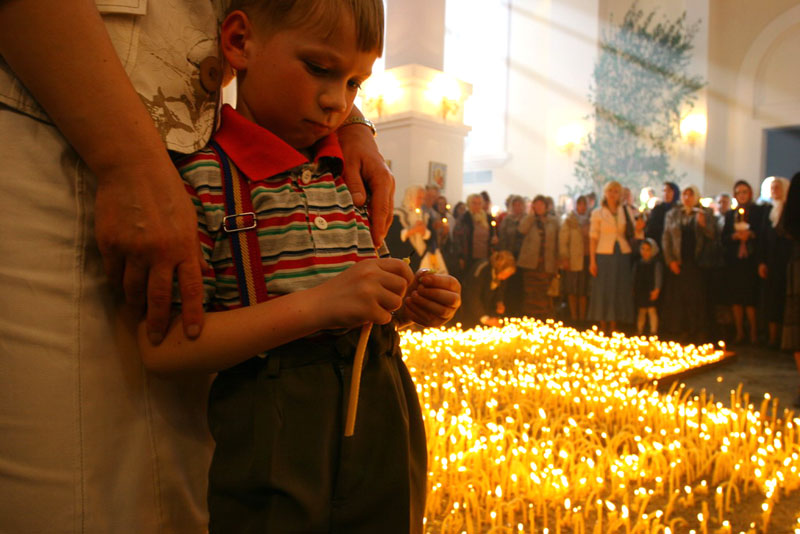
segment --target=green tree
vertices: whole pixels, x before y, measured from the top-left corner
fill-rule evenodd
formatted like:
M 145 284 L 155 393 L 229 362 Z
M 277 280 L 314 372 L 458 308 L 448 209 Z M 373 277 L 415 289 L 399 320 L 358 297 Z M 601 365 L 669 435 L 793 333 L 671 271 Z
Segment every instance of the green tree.
M 634 2 L 619 26 L 612 25 L 603 34 L 589 97 L 594 109 L 592 116 L 595 128 L 581 148 L 575 171 L 579 191 L 595 190 L 599 195 L 605 182 L 613 179 L 635 191 L 647 186 L 656 187 L 665 181 L 681 181 L 670 162 L 670 156 L 678 139 L 681 114 L 692 108 L 698 92 L 705 85 L 699 76 L 691 77 L 688 72 L 693 46 L 692 42 L 699 27 L 699 21 L 687 26 L 685 12 L 676 20 L 654 21 L 656 12 L 647 14 Z

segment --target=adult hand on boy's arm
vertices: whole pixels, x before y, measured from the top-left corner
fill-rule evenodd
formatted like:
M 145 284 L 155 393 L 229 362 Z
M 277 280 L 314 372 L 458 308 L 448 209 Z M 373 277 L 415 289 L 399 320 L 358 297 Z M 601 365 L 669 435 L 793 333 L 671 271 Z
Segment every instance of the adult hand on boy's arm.
M 147 329 L 154 342 L 166 331 L 169 321 L 173 271 L 177 270 L 183 302 L 183 325 L 188 336 L 195 337 L 203 324 L 202 302 L 201 255 L 193 210 L 158 132 L 117 57 L 102 20 L 93 1 L 40 0 L 36 2 L 10 0 L 0 3 L 0 53 L 17 76 L 45 110 L 64 136 L 97 177 L 96 237 L 107 269 L 113 282 L 122 282 L 129 303 L 141 309 L 147 297 Z
M 436 327 L 443 325 L 452 318 L 461 304 L 461 287 L 457 279 L 449 275 L 435 274 L 422 272 L 417 275 L 414 283 L 410 286 L 401 311 L 401 324 L 406 321 L 414 322 L 423 326 Z
M 361 206 L 367 200 L 366 187 L 370 193 L 370 202 L 369 206 L 372 238 L 376 247 L 382 243 L 392 222 L 395 185 L 394 178 L 378 149 L 371 129 L 364 125 L 351 124 L 336 130 L 345 160 L 343 177 L 356 205 Z M 351 116 L 362 117 L 361 113 L 354 107 Z

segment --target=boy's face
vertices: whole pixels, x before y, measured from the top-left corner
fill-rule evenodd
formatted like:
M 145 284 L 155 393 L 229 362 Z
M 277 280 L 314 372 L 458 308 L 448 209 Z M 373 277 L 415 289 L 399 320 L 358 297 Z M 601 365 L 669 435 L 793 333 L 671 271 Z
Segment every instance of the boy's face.
M 370 75 L 378 52 L 364 52 L 357 49 L 355 26 L 351 15 L 340 19 L 336 30 L 329 35 L 314 28 L 303 27 L 278 31 L 271 35 L 264 35 L 255 28 L 245 49 L 246 67 L 240 75 L 237 95 L 237 110 L 248 119 L 269 130 L 298 150 L 305 149 L 335 130 L 350 113 L 359 87 Z
M 652 255 L 652 249 L 650 245 L 646 243 L 643 243 L 640 247 L 640 254 L 643 260 L 648 261 L 651 259 Z

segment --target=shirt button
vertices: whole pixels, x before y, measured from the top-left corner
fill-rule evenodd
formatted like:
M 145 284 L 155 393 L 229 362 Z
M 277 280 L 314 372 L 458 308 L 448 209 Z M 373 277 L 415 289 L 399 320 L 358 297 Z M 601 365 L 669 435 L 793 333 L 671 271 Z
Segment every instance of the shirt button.
M 305 169 L 302 173 L 301 178 L 302 183 L 308 185 L 311 181 L 312 177 L 312 173 L 309 169 Z
M 328 225 L 327 221 L 321 216 L 317 216 L 316 218 L 315 216 L 314 222 L 315 226 L 320 229 L 323 230 L 327 229 Z

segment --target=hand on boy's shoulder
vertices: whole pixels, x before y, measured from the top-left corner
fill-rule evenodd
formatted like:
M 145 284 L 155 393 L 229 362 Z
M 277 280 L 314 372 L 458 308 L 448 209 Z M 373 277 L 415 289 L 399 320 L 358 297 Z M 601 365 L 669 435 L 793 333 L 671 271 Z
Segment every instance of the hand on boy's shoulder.
M 343 178 L 357 206 L 361 206 L 369 199 L 369 210 L 373 243 L 377 246 L 382 243 L 392 222 L 395 185 L 394 178 L 379 151 L 370 130 L 365 127 L 355 127 L 351 126 L 337 131 L 344 158 Z

